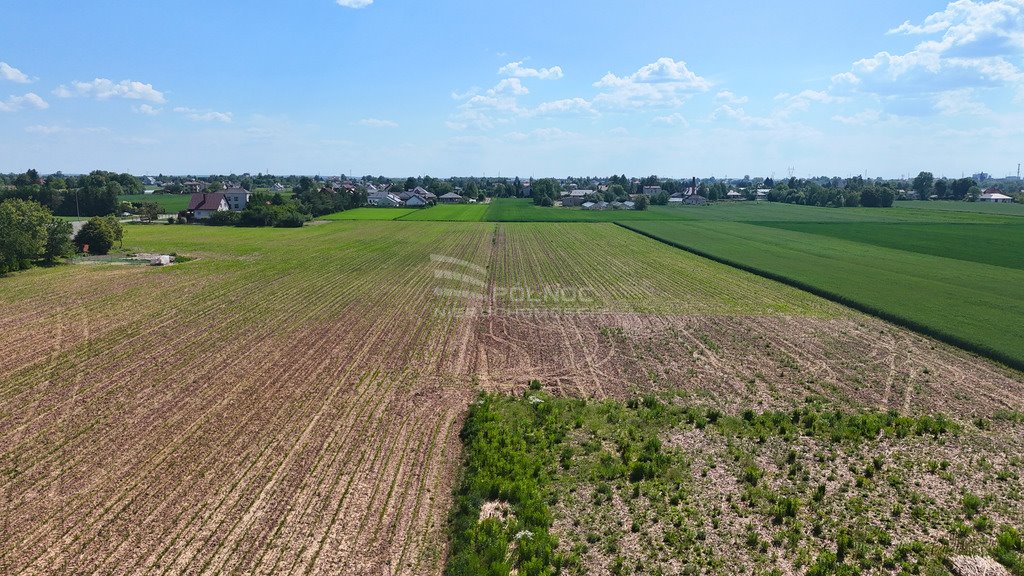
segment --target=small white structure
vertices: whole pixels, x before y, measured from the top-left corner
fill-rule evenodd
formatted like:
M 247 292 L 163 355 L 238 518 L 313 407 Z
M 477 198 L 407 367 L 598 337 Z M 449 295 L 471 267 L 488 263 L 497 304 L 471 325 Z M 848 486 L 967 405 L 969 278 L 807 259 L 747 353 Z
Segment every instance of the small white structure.
M 1002 203 L 1011 203 L 1013 199 L 1009 196 L 1000 193 L 992 189 L 988 189 L 979 198 L 979 202 Z
M 151 258 L 150 263 L 155 266 L 165 266 L 171 264 L 171 256 L 167 255 L 159 255 Z
M 743 198 L 743 195 L 738 192 L 734 190 L 730 191 L 726 194 L 726 198 L 732 200 L 739 200 Z
M 586 202 L 582 204 L 582 208 L 585 209 L 592 209 L 597 205 L 593 202 Z

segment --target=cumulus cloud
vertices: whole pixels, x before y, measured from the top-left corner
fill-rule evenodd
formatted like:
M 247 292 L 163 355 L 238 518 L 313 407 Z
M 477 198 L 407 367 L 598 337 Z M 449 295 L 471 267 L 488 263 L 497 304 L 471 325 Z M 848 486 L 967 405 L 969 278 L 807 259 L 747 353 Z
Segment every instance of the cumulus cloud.
M 546 102 L 542 103 L 536 107 L 527 111 L 525 115 L 534 116 L 558 115 L 565 114 L 594 114 L 596 113 L 591 103 L 585 99 L 577 97 Z
M 374 0 L 335 0 L 338 5 L 343 7 L 357 9 L 366 7 L 372 4 Z
M 365 118 L 358 121 L 357 124 L 368 127 L 383 128 L 397 128 L 399 125 L 395 122 L 390 120 L 374 118 Z
M 4 100 L 0 100 L 0 112 L 15 112 L 25 108 L 46 109 L 50 106 L 45 100 L 36 94 L 30 92 L 20 96 L 11 95 Z
M 721 103 L 738 105 L 736 104 L 744 104 L 748 102 L 749 98 L 745 96 L 741 97 L 736 95 L 730 91 L 720 91 L 715 96 L 715 101 Z
M 707 91 L 712 86 L 709 81 L 689 70 L 685 62 L 663 57 L 627 76 L 618 76 L 610 72 L 592 85 L 603 90 L 595 99 L 596 103 L 613 106 L 625 106 L 638 107 L 652 105 L 680 105 L 689 96 L 695 93 Z
M 555 66 L 548 68 L 542 68 L 538 69 L 523 67 L 523 61 L 518 61 L 507 64 L 499 69 L 498 73 L 502 75 L 519 78 L 532 78 L 557 80 L 563 78 L 563 72 L 560 66 Z
M 931 14 L 919 25 L 908 21 L 889 31 L 889 34 L 939 36 L 919 42 L 912 50 L 901 55 L 883 51 L 854 62 L 849 71 L 833 77 L 833 89 L 856 91 L 889 97 L 932 95 L 965 88 L 993 88 L 1024 83 L 1024 75 L 1018 65 L 1024 52 L 1024 0 L 998 0 L 983 3 L 970 0 L 958 0 L 949 4 L 945 10 Z
M 524 95 L 529 93 L 529 90 L 524 86 L 522 84 L 519 78 L 504 78 L 494 87 L 488 91 L 488 94 L 493 95 L 504 93 L 509 93 L 515 95 Z
M 782 122 L 776 117 L 761 117 L 748 114 L 743 108 L 734 107 L 726 104 L 718 107 L 711 115 L 712 120 L 730 119 L 738 122 L 744 126 L 753 128 L 770 129 L 777 129 L 783 126 Z
M 70 88 L 64 85 L 59 86 L 53 93 L 59 97 L 65 98 L 76 97 L 91 97 L 99 99 L 121 98 L 139 100 L 146 100 L 162 105 L 166 100 L 163 93 L 155 89 L 153 85 L 131 80 L 124 80 L 116 82 L 103 78 L 97 78 L 89 82 L 74 81 Z
M 0 62 L 0 78 L 18 83 L 29 83 L 33 81 L 26 74 L 4 62 Z
M 667 115 L 654 117 L 652 121 L 656 124 L 671 126 L 680 126 L 685 127 L 689 126 L 689 123 L 683 115 L 679 113 L 675 113 Z
M 975 90 L 966 87 L 965 89 L 953 90 L 942 93 L 936 97 L 934 107 L 940 114 L 949 116 L 970 115 L 984 115 L 992 112 L 983 104 L 974 99 Z
M 209 122 L 218 121 L 216 122 L 230 123 L 233 119 L 233 114 L 229 112 L 203 111 L 185 107 L 175 107 L 173 111 L 184 115 L 188 118 L 195 121 Z
M 154 116 L 159 114 L 163 109 L 154 107 L 148 104 L 143 104 L 141 105 L 132 107 L 133 111 L 140 114 Z

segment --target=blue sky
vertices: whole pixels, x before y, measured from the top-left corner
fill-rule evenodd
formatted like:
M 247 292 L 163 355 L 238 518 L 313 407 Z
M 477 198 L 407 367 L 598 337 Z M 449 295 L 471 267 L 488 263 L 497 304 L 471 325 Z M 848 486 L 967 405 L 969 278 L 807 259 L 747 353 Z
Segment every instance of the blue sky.
M 0 171 L 82 172 L 96 168 L 137 173 L 236 173 L 549 176 L 626 174 L 683 177 L 787 174 L 895 176 L 926 170 L 951 177 L 973 172 L 1010 173 L 1024 157 L 1024 0 L 936 2 L 923 0 L 835 2 L 806 1 L 534 1 L 324 0 L 219 2 L 0 0 L 5 23 L 0 49 Z

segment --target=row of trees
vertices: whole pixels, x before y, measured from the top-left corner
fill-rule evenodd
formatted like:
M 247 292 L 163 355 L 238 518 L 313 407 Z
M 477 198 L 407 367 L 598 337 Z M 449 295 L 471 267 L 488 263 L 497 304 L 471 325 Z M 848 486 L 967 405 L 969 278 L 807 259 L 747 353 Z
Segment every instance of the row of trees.
M 912 181 L 911 187 L 921 200 L 927 200 L 933 195 L 940 199 L 950 199 L 955 200 L 976 199 L 982 192 L 973 178 L 946 179 L 946 178 L 935 179 L 931 172 L 920 172 Z
M 124 194 L 139 194 L 143 189 L 141 182 L 132 175 L 100 171 L 81 176 L 63 176 L 58 173 L 44 179 L 33 169 L 8 179 L 11 181 L 0 189 L 0 200 L 15 199 L 33 201 L 45 207 L 54 214 L 66 216 L 84 216 L 105 215 L 114 213 L 118 206 L 118 196 Z

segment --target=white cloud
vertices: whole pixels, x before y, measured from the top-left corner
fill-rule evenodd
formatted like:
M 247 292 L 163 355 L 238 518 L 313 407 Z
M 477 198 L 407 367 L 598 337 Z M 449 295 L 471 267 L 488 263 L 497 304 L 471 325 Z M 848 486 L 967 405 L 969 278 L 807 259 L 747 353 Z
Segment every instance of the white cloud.
M 671 126 L 681 126 L 685 127 L 689 126 L 689 123 L 683 115 L 679 113 L 675 113 L 668 115 L 655 117 L 652 121 L 656 124 L 661 124 Z
M 741 97 L 736 95 L 730 91 L 720 91 L 715 96 L 715 101 L 720 103 L 731 104 L 744 104 L 748 102 L 749 98 L 745 96 Z
M 972 115 L 984 115 L 991 112 L 985 105 L 975 100 L 974 97 L 975 90 L 966 87 L 965 89 L 953 90 L 942 93 L 936 97 L 934 107 L 940 114 L 949 116 Z
M 143 104 L 141 105 L 132 107 L 133 111 L 140 114 L 154 116 L 159 114 L 163 109 L 154 107 L 148 104 Z
M 203 111 L 185 107 L 175 107 L 173 111 L 184 115 L 191 120 L 207 122 L 216 121 L 226 123 L 232 122 L 233 118 L 233 114 L 229 112 Z
M 498 74 L 520 78 L 536 78 L 544 80 L 547 79 L 557 80 L 563 78 L 563 72 L 560 66 L 536 69 L 532 68 L 526 68 L 522 66 L 523 61 L 518 61 L 507 64 L 499 69 Z
M 711 88 L 711 83 L 704 78 L 690 71 L 684 61 L 676 61 L 671 58 L 663 57 L 653 63 L 645 65 L 631 75 L 621 77 L 609 72 L 592 86 L 605 90 L 594 98 L 595 103 L 612 106 L 629 107 L 639 107 L 651 105 L 679 106 L 685 99 L 694 93 L 706 91 Z
M 36 94 L 31 92 L 21 96 L 10 96 L 4 100 L 0 100 L 0 112 L 15 112 L 27 107 L 39 109 L 46 109 L 50 106 L 46 101 Z
M 33 81 L 26 74 L 4 62 L 0 62 L 0 78 L 18 83 L 30 83 Z
M 889 31 L 890 34 L 941 36 L 937 39 L 923 40 L 907 53 L 895 54 L 884 51 L 852 63 L 851 70 L 833 77 L 833 89 L 857 91 L 887 98 L 909 97 L 914 98 L 967 88 L 995 88 L 1018 85 L 1024 82 L 1024 74 L 1018 65 L 1024 55 L 1024 0 L 996 0 L 989 2 L 976 2 L 972 0 L 958 0 L 948 4 L 945 10 L 931 14 L 920 25 L 907 22 Z
M 343 7 L 357 9 L 366 7 L 372 4 L 374 0 L 335 0 L 338 5 Z
M 116 83 L 108 79 L 98 78 L 90 82 L 73 82 L 71 88 L 61 85 L 52 92 L 59 97 L 66 98 L 78 96 L 83 97 L 93 97 L 98 99 L 121 98 L 150 101 L 161 105 L 167 101 L 162 92 L 155 89 L 153 85 L 131 80 L 123 80 Z
M 519 78 L 504 78 L 494 87 L 488 91 L 488 95 L 495 95 L 503 93 L 510 93 L 514 95 L 524 95 L 529 93 L 529 90 L 524 86 L 522 84 Z
M 64 127 L 55 125 L 33 125 L 25 128 L 26 132 L 30 133 L 48 135 L 64 132 L 66 130 Z
M 745 127 L 749 127 L 767 129 L 777 129 L 783 126 L 778 118 L 753 116 L 749 114 L 742 108 L 738 108 L 728 105 L 722 105 L 712 112 L 711 120 L 731 119 L 738 122 Z
M 563 114 L 597 114 L 591 103 L 585 99 L 577 97 L 546 102 L 542 103 L 536 107 L 527 111 L 525 115 L 534 116 L 560 115 Z
M 357 124 L 368 127 L 383 128 L 397 128 L 399 125 L 395 122 L 390 120 L 373 118 L 365 118 L 358 121 Z
M 518 132 L 512 132 L 505 135 L 505 139 L 513 141 L 522 141 L 531 140 L 543 142 L 573 139 L 581 137 L 581 135 L 575 132 L 567 131 L 554 127 L 550 128 L 542 128 L 536 129 L 528 133 Z

